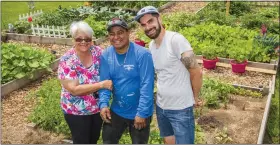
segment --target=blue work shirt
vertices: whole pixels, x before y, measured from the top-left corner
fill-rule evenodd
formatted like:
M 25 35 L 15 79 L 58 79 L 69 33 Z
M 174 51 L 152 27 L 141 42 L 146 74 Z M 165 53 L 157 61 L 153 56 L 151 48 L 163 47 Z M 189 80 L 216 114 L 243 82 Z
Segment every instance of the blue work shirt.
M 113 94 L 113 99 L 110 109 L 120 116 L 127 119 L 133 119 L 137 116 L 144 118 L 150 117 L 153 113 L 153 107 L 154 99 L 153 95 L 154 83 L 154 67 L 152 58 L 151 54 L 148 50 L 143 47 L 132 42 L 130 43 L 128 51 L 124 54 L 118 54 L 113 46 L 111 46 L 104 50 L 101 57 L 100 68 L 100 81 L 107 80 L 112 80 L 113 84 L 113 90 L 103 89 L 99 90 L 99 105 L 100 109 L 105 107 L 109 107 L 109 101 L 112 93 Z

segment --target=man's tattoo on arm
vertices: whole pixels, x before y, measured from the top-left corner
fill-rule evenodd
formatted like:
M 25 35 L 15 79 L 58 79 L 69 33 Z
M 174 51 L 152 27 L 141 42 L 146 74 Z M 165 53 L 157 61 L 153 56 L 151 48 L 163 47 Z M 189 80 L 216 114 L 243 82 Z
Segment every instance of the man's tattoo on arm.
M 184 64 L 187 69 L 190 69 L 199 67 L 199 66 L 196 59 L 195 55 L 192 51 L 190 52 L 186 52 L 182 55 L 181 60 L 183 64 Z

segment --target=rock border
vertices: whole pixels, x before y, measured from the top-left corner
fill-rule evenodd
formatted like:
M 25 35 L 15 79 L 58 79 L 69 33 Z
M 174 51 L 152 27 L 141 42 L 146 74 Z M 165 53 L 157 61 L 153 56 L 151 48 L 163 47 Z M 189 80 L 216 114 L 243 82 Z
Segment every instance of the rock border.
M 67 46 L 73 45 L 73 41 L 72 38 L 64 38 L 48 37 L 42 36 L 28 35 L 24 34 L 10 33 L 6 33 L 7 38 L 5 39 L 8 40 L 12 40 L 23 41 L 27 43 L 33 43 L 48 44 L 52 44 L 69 45 Z M 102 37 L 94 40 L 93 41 L 95 45 L 99 45 L 100 44 L 106 40 L 106 37 Z

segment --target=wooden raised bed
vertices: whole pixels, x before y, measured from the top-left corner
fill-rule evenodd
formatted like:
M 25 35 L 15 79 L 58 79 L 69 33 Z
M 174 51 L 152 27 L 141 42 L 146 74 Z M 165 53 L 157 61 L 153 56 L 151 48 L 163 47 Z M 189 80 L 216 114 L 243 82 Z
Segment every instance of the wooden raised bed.
M 14 91 L 25 86 L 33 81 L 37 80 L 38 79 L 44 75 L 44 74 L 48 73 L 47 69 L 38 69 L 40 70 L 36 70 L 32 73 L 33 75 L 33 77 L 31 78 L 28 76 L 23 77 L 19 79 L 13 80 L 5 84 L 1 85 L 1 99 L 2 99 L 7 95 L 13 91 Z M 55 70 L 59 67 L 58 66 L 60 59 L 56 59 L 53 63 L 50 64 L 50 68 L 53 70 Z
M 272 70 L 276 70 L 278 65 L 278 61 L 274 60 L 269 63 L 264 63 L 258 62 L 248 61 L 247 67 L 257 68 L 261 69 Z M 231 60 L 233 59 L 221 58 L 219 56 L 219 62 L 216 64 L 221 63 L 230 64 L 230 60 Z M 199 61 L 199 63 L 202 63 L 202 57 L 201 55 L 197 55 L 196 57 Z
M 73 41 L 72 38 L 60 38 L 50 37 L 38 36 L 22 34 L 12 33 L 6 33 L 7 37 L 7 40 L 12 40 L 23 41 L 27 43 L 33 43 L 48 44 L 52 44 L 69 45 L 73 45 Z M 100 38 L 93 40 L 95 45 L 99 45 L 100 44 L 106 40 L 106 37 L 101 37 L 103 38 Z
M 206 143 L 211 144 L 218 143 L 214 140 L 219 130 L 223 130 L 223 128 L 227 128 L 227 131 L 224 137 L 229 136 L 233 141 L 228 143 L 241 144 L 262 144 L 265 132 L 272 96 L 274 92 L 275 82 L 275 74 L 270 81 L 269 89 L 268 94 L 263 98 L 252 98 L 243 96 L 229 95 L 232 97 L 230 101 L 227 105 L 226 109 L 223 107 L 219 109 L 209 109 L 203 112 L 201 116 L 197 120 L 198 124 L 200 124 L 203 129 L 205 135 Z M 225 142 L 219 142 L 219 144 L 223 144 Z

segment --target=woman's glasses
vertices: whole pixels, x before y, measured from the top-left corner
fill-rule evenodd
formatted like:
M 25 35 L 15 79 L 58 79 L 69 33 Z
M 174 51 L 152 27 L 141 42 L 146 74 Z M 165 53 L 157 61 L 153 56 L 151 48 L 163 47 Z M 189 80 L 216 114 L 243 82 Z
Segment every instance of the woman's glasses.
M 92 39 L 90 38 L 83 39 L 81 38 L 76 38 L 75 41 L 78 42 L 83 42 L 83 41 L 87 42 L 87 43 L 92 41 Z

